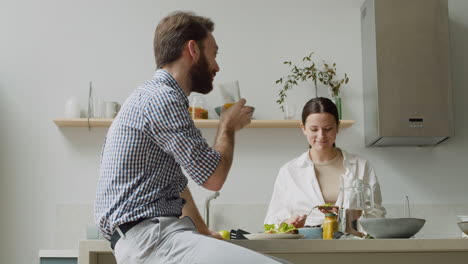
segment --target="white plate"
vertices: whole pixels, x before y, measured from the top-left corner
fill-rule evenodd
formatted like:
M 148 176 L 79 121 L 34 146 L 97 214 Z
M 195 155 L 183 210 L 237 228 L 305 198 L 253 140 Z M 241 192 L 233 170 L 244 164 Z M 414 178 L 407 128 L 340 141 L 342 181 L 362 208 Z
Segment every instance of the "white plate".
M 299 239 L 304 237 L 304 235 L 302 234 L 269 234 L 261 233 L 257 233 L 255 234 L 248 234 L 244 235 L 247 239 L 252 240 L 260 240 L 279 239 Z

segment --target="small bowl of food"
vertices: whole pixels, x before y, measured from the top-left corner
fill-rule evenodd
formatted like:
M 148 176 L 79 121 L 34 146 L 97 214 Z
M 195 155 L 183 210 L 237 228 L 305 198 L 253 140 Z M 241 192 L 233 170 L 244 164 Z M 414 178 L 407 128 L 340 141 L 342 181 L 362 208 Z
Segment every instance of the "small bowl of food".
M 218 116 L 219 117 L 220 117 L 223 106 L 217 106 L 219 107 L 215 107 L 215 111 Z
M 457 224 L 464 234 L 468 235 L 468 221 L 463 221 L 465 222 L 461 222 L 457 223 Z
M 302 228 L 298 228 L 298 233 L 304 235 L 304 239 L 322 239 L 323 235 L 323 228 L 321 227 L 304 227 Z
M 217 106 L 219 107 L 215 107 L 214 109 L 216 113 L 218 116 L 219 118 L 221 115 L 221 111 L 222 113 L 223 106 Z M 256 110 L 254 109 L 256 108 L 252 107 L 253 108 L 253 112 L 252 113 Z

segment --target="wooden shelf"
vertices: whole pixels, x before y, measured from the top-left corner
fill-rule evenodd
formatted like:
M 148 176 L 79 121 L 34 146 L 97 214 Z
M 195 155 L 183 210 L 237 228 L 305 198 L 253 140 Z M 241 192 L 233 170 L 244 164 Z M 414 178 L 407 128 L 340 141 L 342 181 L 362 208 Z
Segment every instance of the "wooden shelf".
M 252 120 L 251 124 L 246 127 L 248 128 L 299 128 L 301 120 Z M 209 120 L 195 120 L 195 123 L 198 128 L 215 128 L 218 126 L 219 120 L 213 120 L 207 119 Z M 340 128 L 346 128 L 350 127 L 354 124 L 355 120 L 342 120 L 340 124 Z
M 114 119 L 103 119 L 93 118 L 89 119 L 89 123 L 87 118 L 79 118 L 75 119 L 53 119 L 54 123 L 59 127 L 109 127 Z M 300 120 L 252 120 L 251 124 L 246 127 L 249 128 L 300 128 Z M 206 120 L 195 120 L 195 125 L 199 128 L 217 128 L 219 123 L 219 119 L 208 119 Z M 341 120 L 340 128 L 347 128 L 352 126 L 356 122 L 353 120 Z
M 108 119 L 90 118 L 88 124 L 88 119 L 86 118 L 78 118 L 70 119 L 62 118 L 60 119 L 55 119 L 53 120 L 55 124 L 59 127 L 109 127 L 114 119 Z

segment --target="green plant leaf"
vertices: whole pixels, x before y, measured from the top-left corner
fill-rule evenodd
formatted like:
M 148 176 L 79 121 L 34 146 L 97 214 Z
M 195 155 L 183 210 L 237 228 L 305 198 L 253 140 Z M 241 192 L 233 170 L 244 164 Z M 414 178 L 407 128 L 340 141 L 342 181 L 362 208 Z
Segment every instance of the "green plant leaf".
M 278 94 L 279 98 L 276 102 L 280 105 L 280 109 L 284 112 L 284 103 L 287 96 L 286 92 L 295 86 L 312 79 L 315 88 L 317 88 L 317 80 L 331 90 L 333 94 L 337 96 L 339 94 L 339 90 L 342 85 L 348 83 L 349 79 L 347 74 L 345 72 L 343 80 L 338 78 L 337 79 L 336 62 L 329 63 L 323 60 L 321 66 L 317 68 L 317 64 L 312 59 L 313 51 L 307 56 L 302 58 L 303 64 L 311 64 L 309 65 L 299 66 L 292 63 L 292 61 L 285 61 L 282 63 L 291 66 L 290 70 L 290 74 L 277 80 L 276 84 L 283 84 Z

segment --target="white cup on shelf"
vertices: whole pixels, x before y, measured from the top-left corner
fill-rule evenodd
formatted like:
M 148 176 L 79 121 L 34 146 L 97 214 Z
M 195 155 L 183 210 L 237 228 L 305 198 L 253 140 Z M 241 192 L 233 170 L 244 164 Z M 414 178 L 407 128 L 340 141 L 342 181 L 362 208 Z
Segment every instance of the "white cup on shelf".
M 68 118 L 80 118 L 81 114 L 81 108 L 77 98 L 72 96 L 66 101 L 65 108 L 65 117 Z

